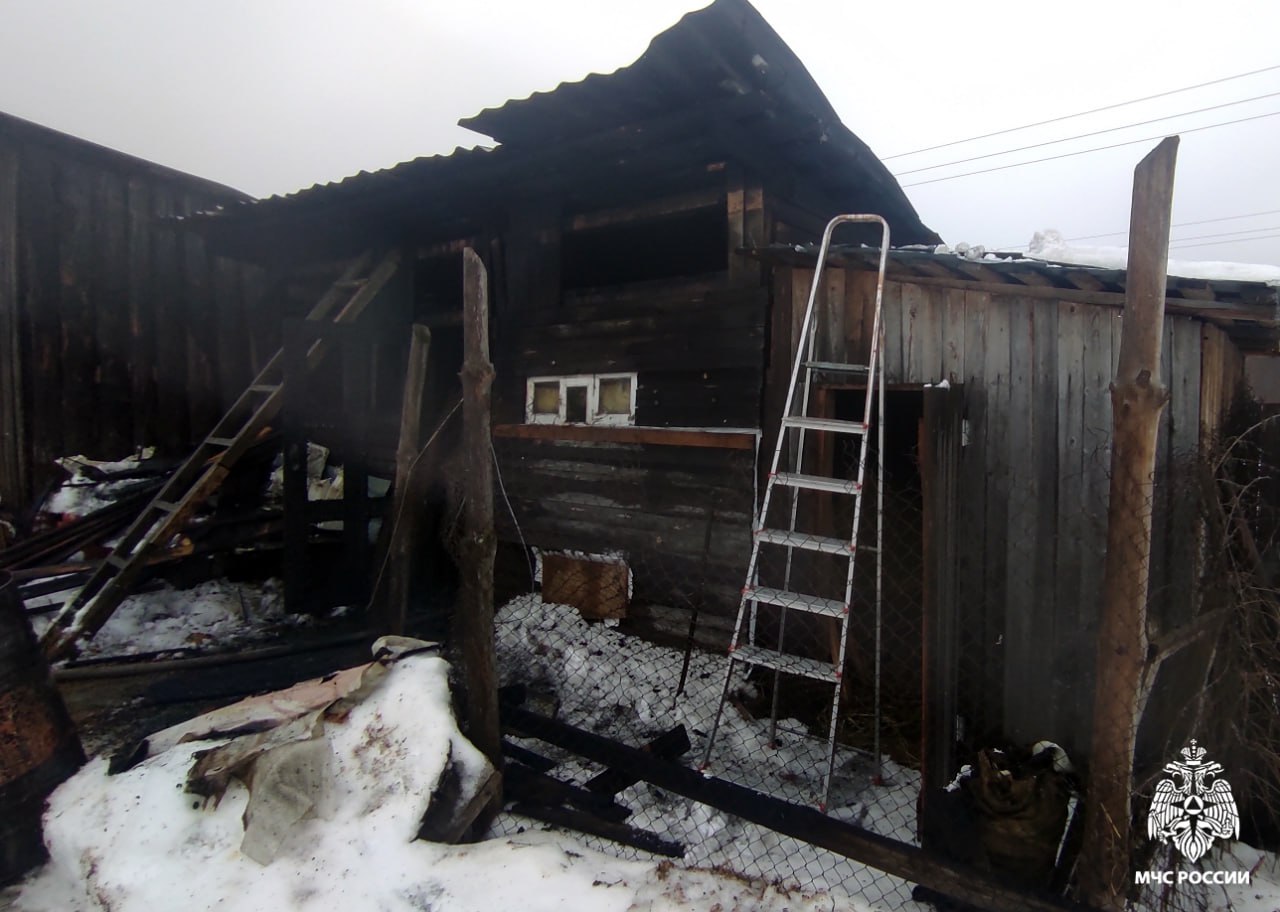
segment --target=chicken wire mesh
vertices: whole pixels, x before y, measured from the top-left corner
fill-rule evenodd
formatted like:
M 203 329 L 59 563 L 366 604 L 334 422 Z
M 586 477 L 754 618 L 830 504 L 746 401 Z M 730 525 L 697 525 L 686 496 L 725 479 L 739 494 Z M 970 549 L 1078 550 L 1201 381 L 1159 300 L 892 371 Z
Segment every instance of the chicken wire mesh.
M 1133 572 L 1106 590 L 1110 435 L 1100 430 L 1078 460 L 1046 479 L 1018 464 L 961 466 L 960 481 L 982 480 L 982 496 L 960 490 L 955 527 L 939 530 L 930 517 L 915 417 L 887 430 L 884 475 L 867 479 L 858 543 L 880 547 L 858 553 L 843 662 L 839 619 L 747 602 L 742 635 L 768 648 L 844 668 L 838 685 L 736 664 L 706 772 L 794 805 L 816 806 L 824 795 L 832 705 L 839 697 L 834 769 L 826 811 L 832 818 L 995 876 L 1018 888 L 1078 897 L 1111 859 L 1123 859 L 1124 902 L 1150 909 L 1212 909 L 1223 888 L 1178 879 L 1178 873 L 1237 867 L 1218 840 L 1192 860 L 1171 835 L 1185 818 L 1168 811 L 1151 830 L 1152 801 L 1185 749 L 1207 748 L 1234 790 L 1246 836 L 1275 841 L 1277 663 L 1270 662 L 1280 618 L 1274 611 L 1275 472 L 1262 444 L 1225 443 L 1211 455 L 1161 451 L 1156 476 L 1135 486 L 1152 518 L 1147 576 Z M 629 745 L 648 745 L 683 724 L 689 742 L 681 760 L 691 766 L 701 759 L 721 700 L 732 628 L 750 553 L 751 506 L 763 491 L 754 459 L 743 453 L 690 473 L 680 502 L 658 511 L 645 496 L 654 455 L 640 444 L 573 453 L 577 466 L 548 471 L 548 453 L 502 454 L 509 541 L 507 573 L 538 592 L 507 599 L 496 617 L 501 682 L 523 685 L 534 710 Z M 910 908 L 912 883 L 639 781 L 604 796 L 622 808 L 630 847 L 601 836 L 597 847 L 623 855 L 682 848 L 686 863 L 717 866 L 787 884 L 844 891 L 877 908 Z M 955 537 L 956 652 L 944 686 L 954 695 L 954 718 L 927 720 L 933 664 L 928 653 L 930 535 Z M 842 598 L 849 560 L 839 555 L 762 550 L 757 584 L 837 600 Z M 833 494 L 802 492 L 795 528 L 818 537 L 849 537 L 853 503 Z M 543 743 L 509 737 L 509 745 L 543 755 L 556 777 L 597 796 L 600 768 Z M 1144 630 L 1104 624 L 1104 603 L 1124 597 L 1145 607 Z M 845 444 L 820 455 L 832 477 L 855 478 L 857 449 Z M 1091 805 L 1103 790 L 1096 764 L 1112 764 L 1124 808 Z M 1095 681 L 1132 682 L 1132 696 L 1099 708 Z M 926 768 L 929 740 L 949 740 L 947 768 Z M 547 824 L 516 813 L 500 818 L 500 833 Z M 582 534 L 567 550 L 554 545 L 573 522 Z M 1099 656 L 1120 656 L 1121 678 L 1099 667 Z M 1165 872 L 1175 880 L 1140 883 L 1140 872 Z M 1106 854 L 1106 833 L 1119 834 L 1123 844 Z M 532 587 L 524 548 L 535 555 Z M 1127 814 L 1127 828 L 1106 815 Z

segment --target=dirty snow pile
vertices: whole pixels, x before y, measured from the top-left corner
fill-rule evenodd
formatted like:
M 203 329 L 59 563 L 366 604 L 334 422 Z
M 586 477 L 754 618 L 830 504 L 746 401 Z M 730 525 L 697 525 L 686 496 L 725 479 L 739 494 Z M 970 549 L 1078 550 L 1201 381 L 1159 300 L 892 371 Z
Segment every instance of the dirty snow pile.
M 313 623 L 313 619 L 285 614 L 279 580 L 268 580 L 263 583 L 236 583 L 220 578 L 183 590 L 167 585 L 158 590 L 136 594 L 123 601 L 100 631 L 81 646 L 81 657 L 124 656 L 212 646 L 223 647 L 255 636 L 271 626 L 294 626 L 304 623 Z M 28 609 L 38 609 L 47 602 L 51 605 L 63 603 L 71 592 L 58 592 L 26 603 Z M 37 634 L 41 636 L 54 615 L 33 614 L 31 618 Z
M 721 907 L 771 911 L 831 909 L 829 897 L 788 893 L 712 874 L 652 863 L 619 861 L 547 832 L 458 846 L 413 841 L 435 784 L 449 761 L 458 766 L 466 789 L 487 769 L 481 754 L 460 735 L 451 714 L 446 662 L 434 656 L 419 655 L 402 659 L 342 721 L 324 723 L 330 754 L 326 793 L 315 814 L 302 819 L 285 838 L 272 862 L 261 866 L 240 853 L 249 790 L 234 778 L 219 804 L 205 803 L 182 789 L 196 752 L 222 742 L 182 743 L 117 776 L 106 776 L 106 761 L 94 760 L 53 795 L 44 825 L 52 859 L 18 894 L 14 907 L 23 912 L 154 912 L 159 909 L 255 912 L 266 909 L 330 912 L 334 909 L 463 912 L 498 909 L 658 910 Z
M 1034 234 L 1028 250 L 1028 257 L 1040 260 L 1123 270 L 1127 268 L 1127 248 L 1114 246 L 1079 246 L 1068 244 L 1059 231 L 1047 229 Z M 1169 259 L 1167 269 L 1168 276 L 1216 280 L 1280 283 L 1280 266 L 1213 261 L 1197 261 Z
M 575 608 L 542 602 L 538 595 L 525 595 L 510 602 L 497 613 L 498 661 L 503 683 L 521 682 L 556 703 L 556 716 L 564 722 L 637 746 L 680 723 L 686 726 L 693 747 L 685 762 L 696 762 L 701 756 L 720 695 L 725 667 L 724 657 L 694 650 L 684 694 L 676 698 L 684 652 L 627 636 L 609 626 L 585 622 Z M 910 901 L 910 885 L 895 877 L 641 782 L 618 793 L 617 800 L 634 812 L 625 822 L 685 845 L 684 863 L 731 870 L 830 892 L 838 908 L 929 909 Z M 803 727 L 798 720 L 779 720 L 780 746 L 769 747 L 768 720 L 749 719 L 731 706 L 722 718 L 708 773 L 795 803 L 815 803 L 826 767 L 826 742 L 798 735 Z M 831 799 L 831 816 L 909 843 L 915 842 L 915 803 L 919 785 L 918 773 L 885 759 L 882 785 L 873 784 L 874 768 L 868 755 L 840 748 Z M 582 783 L 600 770 L 565 756 L 555 770 L 555 776 Z M 498 827 L 510 832 L 525 821 L 507 816 Z M 547 755 L 547 746 L 530 740 L 524 746 Z

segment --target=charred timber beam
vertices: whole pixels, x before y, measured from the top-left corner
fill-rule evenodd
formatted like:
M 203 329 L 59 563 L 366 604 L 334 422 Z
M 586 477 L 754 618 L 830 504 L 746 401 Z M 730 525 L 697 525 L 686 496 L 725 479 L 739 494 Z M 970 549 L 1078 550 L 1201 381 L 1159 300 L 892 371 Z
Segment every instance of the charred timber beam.
M 811 808 L 791 804 L 660 759 L 651 754 L 516 707 L 504 706 L 505 721 L 510 727 L 594 761 L 633 773 L 647 782 L 789 836 L 919 884 L 944 895 L 992 912 L 1088 912 L 1088 907 L 1055 896 L 1018 890 L 983 872 L 970 869 L 933 857 L 924 851 L 834 819 Z
M 503 767 L 504 787 L 507 797 L 523 803 L 549 807 L 561 805 L 570 805 L 607 821 L 622 822 L 632 814 L 629 809 L 615 802 L 610 795 L 596 793 L 562 781 L 514 762 L 508 762 Z
M 664 733 L 639 749 L 659 759 L 671 761 L 691 750 L 691 744 L 684 726 L 680 725 Z M 610 768 L 587 781 L 584 786 L 587 791 L 600 795 L 614 795 L 639 781 L 640 777 L 631 772 Z

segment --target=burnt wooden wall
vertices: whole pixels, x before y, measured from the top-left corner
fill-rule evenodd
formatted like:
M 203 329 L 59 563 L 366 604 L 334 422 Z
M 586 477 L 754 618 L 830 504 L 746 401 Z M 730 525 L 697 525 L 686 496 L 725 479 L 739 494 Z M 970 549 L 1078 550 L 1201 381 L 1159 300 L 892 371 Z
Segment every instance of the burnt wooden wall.
M 634 442 L 620 442 L 609 428 L 561 429 L 541 425 L 534 436 L 516 436 L 524 418 L 526 380 L 532 376 L 636 371 L 637 375 L 635 426 L 660 429 L 757 428 L 760 422 L 769 297 L 759 264 L 739 255 L 739 248 L 763 239 L 763 193 L 731 167 L 706 173 L 705 183 L 610 210 L 566 212 L 549 203 L 512 219 L 506 233 L 495 345 L 496 397 L 497 449 L 508 493 L 527 544 L 542 548 L 625 552 L 635 573 L 636 605 L 688 610 L 697 598 L 720 620 L 735 607 L 749 550 L 754 493 L 755 434 L 737 435 L 734 447 L 723 446 L 728 436 L 654 434 Z M 682 628 L 688 615 L 649 619 Z M 503 539 L 517 539 L 508 523 Z
M 0 372 L 0 497 L 9 505 L 23 504 L 54 473 L 53 458 L 78 452 L 93 458 L 119 458 L 141 445 L 156 445 L 162 453 L 182 454 L 213 424 L 225 404 L 250 378 L 253 316 L 249 305 L 260 295 L 260 272 L 208 254 L 200 240 L 163 219 L 245 198 L 234 191 L 0 114 Z
M 1027 742 L 1051 737 L 1075 756 L 1086 749 L 1098 603 L 1103 567 L 1111 424 L 1109 389 L 1119 351 L 1121 320 L 1119 308 L 1022 294 L 889 281 L 885 289 L 886 369 L 888 384 L 921 385 L 946 380 L 964 385 L 967 431 L 960 461 L 956 594 L 959 609 L 961 710 L 975 729 Z M 1240 375 L 1240 355 L 1220 330 L 1187 316 L 1166 316 L 1162 352 L 1162 381 L 1172 394 L 1161 423 L 1152 564 L 1151 612 L 1159 630 L 1182 625 L 1194 613 L 1196 518 L 1187 498 L 1190 479 L 1181 466 L 1201 442 L 1202 426 L 1214 427 Z M 820 299 L 822 319 L 833 330 L 821 358 L 866 363 L 876 276 L 865 271 L 835 270 L 828 273 Z M 775 272 L 775 297 L 802 309 L 813 271 L 796 268 Z

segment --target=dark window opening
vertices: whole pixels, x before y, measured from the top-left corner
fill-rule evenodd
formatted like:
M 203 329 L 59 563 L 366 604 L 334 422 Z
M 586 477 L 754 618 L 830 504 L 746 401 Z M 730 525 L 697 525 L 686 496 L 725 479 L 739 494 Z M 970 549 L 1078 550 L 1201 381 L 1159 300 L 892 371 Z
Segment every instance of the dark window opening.
M 462 257 L 459 252 L 423 258 L 416 262 L 413 280 L 414 284 L 414 319 L 419 320 L 454 314 L 461 315 L 463 292 L 463 272 Z
M 728 268 L 728 222 L 725 208 L 719 205 L 680 213 L 661 218 L 565 233 L 562 256 L 562 285 L 566 289 L 606 286 L 722 271 Z
M 587 403 L 587 386 L 567 386 L 566 391 L 566 415 L 565 419 L 567 423 L 585 423 L 587 419 L 588 408 Z

